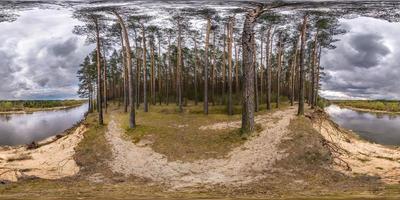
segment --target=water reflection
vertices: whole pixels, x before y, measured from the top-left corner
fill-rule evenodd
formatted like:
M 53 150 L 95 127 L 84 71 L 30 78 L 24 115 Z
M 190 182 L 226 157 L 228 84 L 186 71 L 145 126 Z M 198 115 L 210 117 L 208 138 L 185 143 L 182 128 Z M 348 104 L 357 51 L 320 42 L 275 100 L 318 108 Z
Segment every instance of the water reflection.
M 86 104 L 77 107 L 63 110 L 47 111 L 36 112 L 31 114 L 16 114 L 0 115 L 0 145 L 10 145 L 27 144 L 33 141 L 37 141 L 42 140 L 48 137 L 62 133 L 65 130 L 71 127 L 76 123 L 83 119 L 84 114 L 87 110 L 88 105 Z
M 342 127 L 352 130 L 357 133 L 363 138 L 372 142 L 388 145 L 400 145 L 400 120 L 399 115 L 391 114 L 380 113 L 360 112 L 349 109 L 338 107 L 340 106 L 332 105 L 325 109 L 332 119 Z

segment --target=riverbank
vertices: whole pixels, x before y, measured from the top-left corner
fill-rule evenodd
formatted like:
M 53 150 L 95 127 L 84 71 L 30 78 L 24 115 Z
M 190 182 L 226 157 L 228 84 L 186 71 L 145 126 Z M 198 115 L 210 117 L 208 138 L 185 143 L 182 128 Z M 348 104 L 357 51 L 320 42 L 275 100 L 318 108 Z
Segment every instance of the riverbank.
M 37 147 L 18 146 L 16 147 L 0 147 L 0 181 L 10 181 L 14 182 L 23 179 L 31 178 L 54 179 L 59 179 L 64 177 L 73 176 L 79 172 L 79 167 L 74 160 L 75 150 L 76 147 L 82 139 L 86 128 L 84 125 L 80 125 L 71 132 L 73 133 L 60 137 L 54 136 L 38 143 Z
M 82 100 L 63 100 L 57 101 L 59 100 L 49 101 L 33 100 L 31 101 L 1 101 L 0 104 L 0 114 L 27 114 L 35 112 L 43 111 L 60 110 L 68 109 L 76 107 L 83 105 L 86 101 Z
M 365 174 L 371 176 L 379 177 L 386 184 L 400 184 L 400 147 L 391 147 L 373 143 L 367 141 L 362 139 L 352 132 L 344 129 L 329 119 L 328 115 L 322 111 L 316 111 L 311 116 L 314 128 L 325 138 L 325 145 L 329 147 L 334 156 L 335 162 L 335 169 L 352 177 L 355 174 Z
M 98 126 L 96 113 L 89 114 L 83 124 L 87 128 L 81 140 L 74 148 L 75 153 L 73 157 L 80 170 L 75 175 L 54 180 L 31 178 L 23 179 L 18 182 L 0 185 L 0 199 L 34 199 L 38 197 L 42 199 L 51 199 L 55 197 L 63 199 L 100 199 L 125 199 L 144 198 L 151 199 L 240 198 L 299 199 L 351 199 L 355 197 L 378 198 L 400 198 L 399 186 L 382 182 L 380 178 L 372 174 L 358 173 L 348 174 L 337 169 L 334 151 L 323 142 L 327 140 L 314 126 L 316 118 L 296 117 L 296 108 L 284 106 L 280 109 L 269 112 L 262 110 L 257 114 L 258 131 L 251 136 L 243 138 L 240 142 L 226 138 L 226 133 L 234 134 L 240 125 L 240 116 L 236 115 L 230 118 L 222 114 L 224 107 L 211 107 L 209 119 L 215 119 L 206 121 L 200 107 L 189 105 L 181 115 L 174 106 L 152 106 L 148 114 L 138 111 L 137 119 L 140 126 L 136 129 L 126 129 L 127 114 L 122 112 L 122 108 L 111 104 L 104 119 L 105 126 Z M 218 136 L 224 141 L 223 145 L 233 144 L 228 148 L 220 148 L 209 144 L 218 141 Z M 168 118 L 176 122 L 162 124 L 158 123 L 158 118 Z M 210 137 L 209 133 L 215 135 L 208 144 L 203 138 Z M 200 141 L 197 145 L 183 145 L 179 142 L 191 144 Z M 171 143 L 172 140 L 162 136 L 172 137 L 175 142 Z M 166 132 L 158 133 L 165 126 Z M 309 110 L 306 116 L 313 116 Z M 198 158 L 193 160 L 188 155 Z M 186 121 L 179 121 L 182 117 Z

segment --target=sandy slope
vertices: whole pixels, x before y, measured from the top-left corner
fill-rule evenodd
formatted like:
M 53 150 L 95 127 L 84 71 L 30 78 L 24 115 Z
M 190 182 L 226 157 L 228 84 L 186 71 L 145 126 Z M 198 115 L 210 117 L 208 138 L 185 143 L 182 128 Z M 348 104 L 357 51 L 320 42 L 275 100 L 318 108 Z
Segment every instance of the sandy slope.
M 295 109 L 291 108 L 283 111 L 278 111 L 270 115 L 258 117 L 257 121 L 260 122 L 264 129 L 258 136 L 252 137 L 243 145 L 232 150 L 225 159 L 215 159 L 199 160 L 194 162 L 168 161 L 166 156 L 155 152 L 148 146 L 139 146 L 123 138 L 123 131 L 112 115 L 106 135 L 106 138 L 112 148 L 113 155 L 114 159 L 110 163 L 111 168 L 115 172 L 121 173 L 127 176 L 132 175 L 145 178 L 177 188 L 200 185 L 211 185 L 215 184 L 234 185 L 238 185 L 264 178 L 266 174 L 272 167 L 276 160 L 281 159 L 286 156 L 285 152 L 279 152 L 278 145 L 281 140 L 288 132 L 287 128 L 291 119 L 295 117 Z M 221 128 L 221 123 L 215 127 Z
M 29 176 L 33 176 L 46 179 L 56 179 L 74 175 L 80 170 L 73 157 L 75 153 L 74 149 L 81 140 L 86 129 L 85 125 L 81 125 L 71 134 L 65 136 L 50 143 L 33 150 L 27 150 L 26 147 L 8 147 L 0 148 L 0 180 L 16 181 L 20 178 Z M 54 138 L 50 138 L 49 140 L 54 140 Z M 49 141 L 42 141 L 45 143 Z
M 339 147 L 341 153 L 333 153 L 338 156 L 337 163 L 343 163 L 335 167 L 336 169 L 349 175 L 356 174 L 364 174 L 381 177 L 383 182 L 390 183 L 400 183 L 400 149 L 396 149 L 362 140 L 351 136 L 351 133 L 343 129 L 328 119 L 326 115 L 323 115 L 314 120 L 314 128 L 322 134 L 325 138 L 327 140 Z M 347 162 L 351 169 L 350 170 L 344 167 Z

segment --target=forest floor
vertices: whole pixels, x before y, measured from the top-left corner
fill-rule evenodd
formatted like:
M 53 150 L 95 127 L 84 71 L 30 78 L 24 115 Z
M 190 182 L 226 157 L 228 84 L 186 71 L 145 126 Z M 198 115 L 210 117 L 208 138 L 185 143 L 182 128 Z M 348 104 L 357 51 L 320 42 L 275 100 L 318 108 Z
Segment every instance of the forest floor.
M 31 176 L 23 177 L 17 182 L 4 182 L 0 187 L 0 199 L 94 199 L 221 199 L 238 198 L 247 199 L 251 198 L 288 199 L 367 199 L 371 198 L 392 199 L 400 199 L 400 185 L 394 181 L 387 181 L 378 174 L 361 171 L 355 166 L 354 174 L 344 170 L 338 159 L 342 159 L 350 165 L 355 164 L 335 154 L 327 138 L 330 134 L 319 133 L 322 116 L 313 115 L 308 111 L 307 117 L 295 117 L 295 109 L 285 104 L 279 109 L 267 112 L 263 109 L 256 115 L 257 131 L 250 136 L 244 137 L 239 133 L 240 115 L 228 116 L 224 114 L 225 106 L 211 106 L 209 117 L 201 114 L 201 106 L 187 106 L 184 113 L 178 113 L 174 105 L 168 106 L 151 106 L 149 114 L 138 110 L 137 121 L 139 125 L 136 129 L 127 129 L 127 115 L 116 105 L 111 105 L 105 117 L 105 126 L 97 126 L 95 113 L 89 115 L 82 125 L 87 129 L 78 145 L 74 148 L 75 152 L 74 159 L 80 170 L 76 175 L 55 180 L 43 179 Z M 382 166 L 374 166 L 369 169 L 374 170 L 387 169 Z M 394 165 L 397 160 L 384 157 L 383 161 L 392 160 Z

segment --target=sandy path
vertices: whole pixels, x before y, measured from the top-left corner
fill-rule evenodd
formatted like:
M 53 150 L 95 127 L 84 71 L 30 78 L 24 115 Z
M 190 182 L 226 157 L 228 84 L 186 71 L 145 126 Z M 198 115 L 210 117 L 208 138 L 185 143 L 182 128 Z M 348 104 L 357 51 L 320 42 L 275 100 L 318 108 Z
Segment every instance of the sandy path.
M 74 147 L 75 148 L 81 140 L 86 129 L 85 125 L 81 125 L 72 133 L 54 141 L 48 144 L 32 150 L 27 150 L 26 147 L 18 147 L 0 148 L 0 180 L 16 181 L 20 178 L 28 176 L 33 176 L 46 179 L 57 179 L 74 175 L 79 172 L 79 167 L 76 163 L 73 157 L 75 153 Z M 54 140 L 54 138 L 50 138 L 47 140 Z
M 350 166 L 351 170 L 346 169 L 343 164 L 335 167 L 336 169 L 349 175 L 358 174 L 364 174 L 381 177 L 383 182 L 390 183 L 400 183 L 400 149 L 391 148 L 381 145 L 372 143 L 353 137 L 349 136 L 346 130 L 342 129 L 331 121 L 323 117 L 314 123 L 314 128 L 322 134 L 326 139 L 342 149 L 341 154 L 336 154 L 340 159 L 346 162 Z M 344 164 L 338 158 L 335 162 Z
M 163 155 L 155 152 L 148 146 L 140 147 L 129 141 L 123 139 L 123 132 L 112 115 L 106 135 L 106 139 L 111 145 L 114 159 L 110 161 L 110 165 L 113 171 L 129 176 L 130 175 L 146 178 L 162 183 L 167 184 L 175 188 L 209 184 L 239 185 L 264 178 L 266 174 L 272 167 L 276 160 L 282 159 L 287 154 L 278 150 L 278 145 L 283 137 L 288 133 L 288 126 L 291 119 L 295 117 L 295 109 L 291 108 L 283 111 L 278 111 L 270 115 L 258 117 L 258 121 L 264 122 L 262 125 L 264 129 L 258 136 L 252 137 L 241 146 L 232 150 L 225 159 L 215 159 L 199 160 L 194 162 L 170 161 Z

